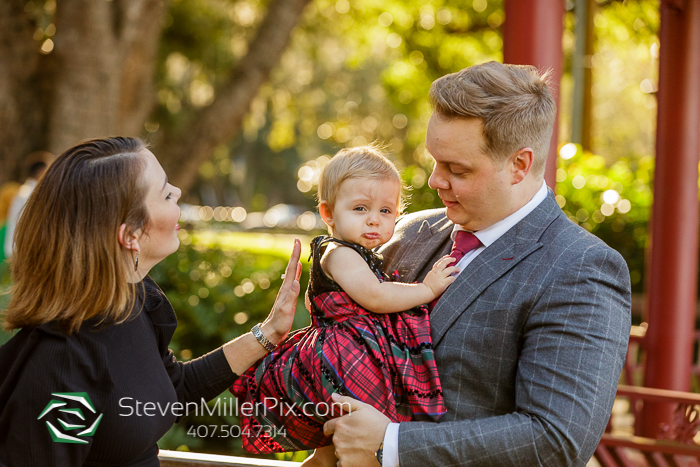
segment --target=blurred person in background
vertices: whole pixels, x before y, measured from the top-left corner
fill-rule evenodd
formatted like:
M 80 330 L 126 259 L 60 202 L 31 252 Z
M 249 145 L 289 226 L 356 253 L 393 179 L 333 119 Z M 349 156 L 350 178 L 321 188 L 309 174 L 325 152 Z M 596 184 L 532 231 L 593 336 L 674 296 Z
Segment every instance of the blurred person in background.
M 4 248 L 7 226 L 6 221 L 11 202 L 21 187 L 21 184 L 15 181 L 8 181 L 0 187 L 0 271 L 4 270 L 4 261 L 5 259 Z
M 27 155 L 26 164 L 28 168 L 26 181 L 21 185 L 9 204 L 7 215 L 3 248 L 4 258 L 12 258 L 14 240 L 14 234 L 18 220 L 30 195 L 35 187 L 37 182 L 46 169 L 47 165 L 50 164 L 54 157 L 52 154 L 45 151 L 38 151 Z

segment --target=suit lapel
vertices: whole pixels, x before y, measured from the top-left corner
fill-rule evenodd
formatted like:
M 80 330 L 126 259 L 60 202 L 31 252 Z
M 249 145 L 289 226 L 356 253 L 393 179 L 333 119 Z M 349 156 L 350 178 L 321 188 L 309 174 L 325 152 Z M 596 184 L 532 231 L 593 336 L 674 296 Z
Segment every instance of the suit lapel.
M 405 282 L 414 282 L 419 277 L 424 269 L 432 267 L 432 259 L 444 248 L 446 243 L 450 239 L 450 235 L 453 225 L 446 217 L 431 225 L 426 219 L 422 224 L 414 239 L 405 248 L 396 267 Z
M 431 313 L 430 319 L 432 330 L 433 346 L 438 345 L 446 332 L 453 323 L 472 303 L 486 288 L 532 253 L 542 246 L 538 241 L 545 229 L 561 212 L 551 192 L 545 200 L 532 212 L 476 257 L 457 278 L 455 282 L 449 287 L 440 299 Z

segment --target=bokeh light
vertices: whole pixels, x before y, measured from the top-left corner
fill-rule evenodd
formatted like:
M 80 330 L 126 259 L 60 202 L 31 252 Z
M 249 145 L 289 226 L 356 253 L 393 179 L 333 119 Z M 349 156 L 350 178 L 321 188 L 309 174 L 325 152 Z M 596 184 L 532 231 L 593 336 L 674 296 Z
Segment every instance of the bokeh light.
M 576 155 L 577 151 L 577 146 L 573 143 L 568 143 L 561 147 L 561 148 L 559 152 L 560 157 L 565 160 L 568 160 L 572 158 Z

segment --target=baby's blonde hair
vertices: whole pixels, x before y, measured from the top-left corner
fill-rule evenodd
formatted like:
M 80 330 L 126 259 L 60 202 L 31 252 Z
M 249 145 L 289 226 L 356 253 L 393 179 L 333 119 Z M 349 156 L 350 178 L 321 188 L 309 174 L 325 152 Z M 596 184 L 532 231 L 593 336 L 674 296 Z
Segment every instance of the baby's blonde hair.
M 391 161 L 387 158 L 377 146 L 373 145 L 363 146 L 343 149 L 336 154 L 324 167 L 320 175 L 318 185 L 318 204 L 325 203 L 331 211 L 334 208 L 338 192 L 341 185 L 346 180 L 360 178 L 382 180 L 395 180 L 401 188 L 402 193 L 404 188 L 398 171 Z M 400 195 L 398 209 L 400 213 L 403 206 L 403 196 Z

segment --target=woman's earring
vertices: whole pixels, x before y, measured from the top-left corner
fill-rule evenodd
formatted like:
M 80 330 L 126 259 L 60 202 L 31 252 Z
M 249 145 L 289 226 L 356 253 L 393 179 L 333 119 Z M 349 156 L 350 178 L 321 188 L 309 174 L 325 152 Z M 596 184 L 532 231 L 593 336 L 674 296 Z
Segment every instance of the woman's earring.
M 137 272 L 138 270 L 138 264 L 139 252 L 137 252 L 135 260 L 135 270 L 133 271 Z

